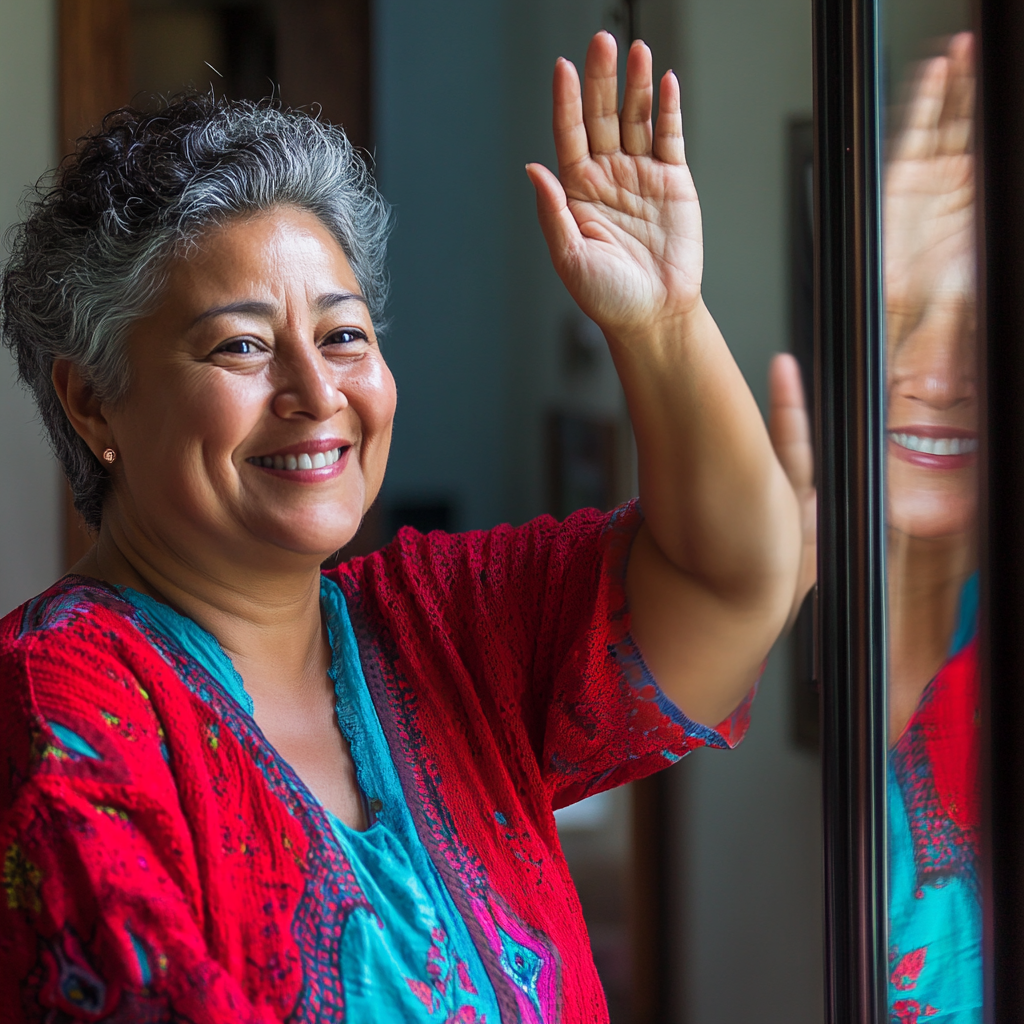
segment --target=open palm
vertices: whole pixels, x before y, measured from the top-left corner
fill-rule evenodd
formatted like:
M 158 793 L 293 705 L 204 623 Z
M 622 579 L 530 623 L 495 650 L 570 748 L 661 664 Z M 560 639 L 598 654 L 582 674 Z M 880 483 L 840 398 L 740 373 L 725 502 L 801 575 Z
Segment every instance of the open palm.
M 641 329 L 667 318 L 691 312 L 699 303 L 703 257 L 700 208 L 684 154 L 678 82 L 670 71 L 661 79 L 657 125 L 652 127 L 653 88 L 650 50 L 641 42 L 634 43 L 628 55 L 626 85 L 621 115 L 617 106 L 616 45 L 613 36 L 603 32 L 595 36 L 588 51 L 582 92 L 575 67 L 563 58 L 557 62 L 554 78 L 554 129 L 559 177 L 539 164 L 527 168 L 537 191 L 539 217 L 556 270 L 581 309 L 605 330 L 617 332 Z
M 884 179 L 884 243 L 886 300 L 891 344 L 898 344 L 932 307 L 957 304 L 974 296 L 974 162 L 972 140 L 974 94 L 973 43 L 969 32 L 952 38 L 945 55 L 927 61 L 920 70 L 908 104 L 905 123 L 895 141 Z

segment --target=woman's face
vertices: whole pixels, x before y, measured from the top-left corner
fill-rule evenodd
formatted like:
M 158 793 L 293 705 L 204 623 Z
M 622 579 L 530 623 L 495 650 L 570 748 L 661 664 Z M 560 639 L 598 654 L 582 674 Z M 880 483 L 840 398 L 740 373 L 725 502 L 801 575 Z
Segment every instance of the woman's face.
M 888 497 L 890 526 L 912 537 L 932 539 L 969 532 L 974 527 L 977 510 L 978 410 L 973 311 L 964 303 L 932 308 L 889 354 L 888 433 Z
M 135 327 L 127 345 L 132 380 L 126 398 L 104 410 L 120 457 L 114 466 L 114 512 L 173 548 L 198 554 L 204 547 L 232 560 L 317 562 L 349 541 L 380 487 L 388 455 L 396 398 L 394 381 L 380 353 L 366 303 L 342 249 L 315 215 L 283 206 L 215 229 L 203 237 L 196 253 L 173 263 L 158 309 Z

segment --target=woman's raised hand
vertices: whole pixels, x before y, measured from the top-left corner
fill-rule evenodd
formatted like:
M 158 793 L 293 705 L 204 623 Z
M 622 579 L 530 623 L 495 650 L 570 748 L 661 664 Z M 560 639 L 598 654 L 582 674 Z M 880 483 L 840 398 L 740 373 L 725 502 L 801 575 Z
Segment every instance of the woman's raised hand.
M 538 163 L 526 167 L 536 189 L 539 219 L 557 272 L 581 309 L 607 332 L 625 333 L 694 311 L 700 302 L 703 250 L 699 202 L 684 155 L 678 80 L 670 70 L 660 80 L 658 123 L 652 127 L 653 80 L 650 49 L 639 40 L 629 49 L 623 108 L 618 110 L 616 43 L 611 35 L 603 31 L 593 37 L 587 55 L 582 92 L 575 65 L 560 57 L 554 72 L 554 129 L 559 177 Z
M 974 298 L 974 191 L 973 124 L 975 83 L 972 34 L 963 32 L 951 38 L 945 54 L 922 63 L 910 95 L 902 128 L 894 141 L 884 177 L 884 259 L 889 345 L 896 346 L 926 317 L 953 315 Z

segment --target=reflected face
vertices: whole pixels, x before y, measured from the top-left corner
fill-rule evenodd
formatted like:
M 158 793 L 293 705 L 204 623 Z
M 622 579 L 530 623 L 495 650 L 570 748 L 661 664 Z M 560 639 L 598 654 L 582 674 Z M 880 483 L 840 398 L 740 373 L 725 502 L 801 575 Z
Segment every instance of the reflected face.
M 211 230 L 201 241 L 198 252 L 173 264 L 158 310 L 136 325 L 127 345 L 132 379 L 127 397 L 105 411 L 119 452 L 113 492 L 118 512 L 178 550 L 200 553 L 204 544 L 232 559 L 319 561 L 349 541 L 379 489 L 387 460 L 396 399 L 394 381 L 380 353 L 366 303 L 342 249 L 315 215 L 293 208 L 280 208 Z
M 910 536 L 929 539 L 964 533 L 973 529 L 977 512 L 978 410 L 973 309 L 963 302 L 929 308 L 920 322 L 892 350 L 889 357 L 887 458 L 889 525 Z

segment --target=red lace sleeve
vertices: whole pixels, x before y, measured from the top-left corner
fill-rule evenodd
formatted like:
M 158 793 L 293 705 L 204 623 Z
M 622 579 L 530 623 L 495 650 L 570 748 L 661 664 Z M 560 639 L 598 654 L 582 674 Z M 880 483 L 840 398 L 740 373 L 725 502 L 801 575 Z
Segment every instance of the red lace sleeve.
M 0 784 L 0 848 L 5 893 L 0 905 L 0 1016 L 5 1021 L 103 1020 L 108 1022 L 178 1019 L 214 1024 L 276 1021 L 278 1016 L 252 1006 L 230 971 L 208 949 L 209 936 L 218 934 L 203 887 L 192 835 L 167 758 L 163 730 L 143 684 L 117 653 L 119 628 L 115 617 L 78 616 L 71 629 L 30 634 L 0 647 L 0 685 L 5 711 L 0 729 L 0 746 L 7 760 Z
M 371 628 L 386 628 L 395 641 L 400 672 L 425 707 L 424 716 L 439 723 L 446 712 L 453 728 L 476 730 L 477 712 L 486 720 L 506 765 L 515 764 L 524 748 L 531 749 L 552 806 L 557 807 L 657 771 L 699 745 L 733 746 L 745 732 L 749 699 L 716 730 L 690 721 L 661 691 L 647 669 L 630 633 L 624 577 L 630 546 L 643 518 L 636 501 L 607 514 L 584 509 L 561 523 L 544 516 L 522 526 L 451 535 L 437 532 L 425 536 L 406 529 L 382 552 L 343 565 L 335 575 L 353 604 L 373 607 Z M 470 725 L 458 722 L 462 711 Z

